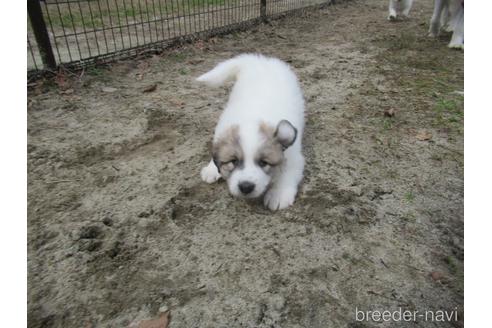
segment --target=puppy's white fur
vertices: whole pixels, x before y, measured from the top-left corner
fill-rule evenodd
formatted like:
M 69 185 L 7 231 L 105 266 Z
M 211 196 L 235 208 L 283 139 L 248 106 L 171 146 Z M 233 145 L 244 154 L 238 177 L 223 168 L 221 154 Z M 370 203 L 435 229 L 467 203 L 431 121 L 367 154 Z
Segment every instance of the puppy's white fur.
M 435 0 L 433 14 L 430 23 L 429 36 L 433 37 L 437 37 L 441 29 L 443 29 L 449 32 L 454 32 L 448 47 L 463 49 L 464 47 L 464 0 Z
M 389 3 L 389 13 L 388 20 L 396 20 L 397 17 L 400 16 L 408 17 L 410 11 L 413 3 L 413 0 L 390 0 Z
M 277 59 L 251 54 L 244 54 L 221 63 L 207 73 L 196 79 L 212 87 L 220 86 L 229 80 L 236 80 L 227 104 L 221 115 L 215 130 L 214 143 L 218 142 L 223 135 L 233 127 L 238 127 L 238 139 L 242 154 L 242 164 L 237 166 L 226 178 L 229 190 L 232 195 L 245 198 L 254 198 L 263 196 L 265 206 L 272 210 L 283 209 L 293 204 L 299 184 L 303 177 L 304 159 L 302 152 L 302 136 L 304 128 L 304 100 L 299 84 L 295 75 L 287 64 Z M 275 174 L 268 174 L 269 169 L 258 165 L 258 151 L 265 142 L 265 136 L 259 131 L 262 123 L 277 129 L 274 135 L 289 138 L 295 141 L 283 151 L 283 161 L 274 169 Z M 202 169 L 201 176 L 205 182 L 212 183 L 218 180 L 222 176 L 212 158 L 207 166 Z M 254 191 L 245 195 L 241 192 L 239 185 L 243 181 L 248 181 L 255 185 Z M 291 125 L 279 123 L 289 121 Z M 292 134 L 297 130 L 297 136 Z M 235 164 L 226 164 L 232 167 Z

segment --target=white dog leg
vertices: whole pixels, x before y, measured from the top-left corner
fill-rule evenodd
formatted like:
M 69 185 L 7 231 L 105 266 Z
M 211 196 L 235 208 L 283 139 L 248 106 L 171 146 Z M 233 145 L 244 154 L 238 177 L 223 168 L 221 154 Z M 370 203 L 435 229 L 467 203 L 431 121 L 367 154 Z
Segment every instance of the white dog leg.
M 453 19 L 454 28 L 454 32 L 453 33 L 452 38 L 448 46 L 450 48 L 463 49 L 464 47 L 464 10 L 461 6 L 461 8 L 459 8 L 457 13 L 455 19 Z
M 221 176 L 213 160 L 211 160 L 207 166 L 202 168 L 201 173 L 201 177 L 203 181 L 209 183 L 213 183 L 220 179 Z
M 397 0 L 390 0 L 389 3 L 389 13 L 388 20 L 392 21 L 397 19 Z
M 441 29 L 443 29 L 448 32 L 453 32 L 455 29 L 456 24 L 459 19 L 459 16 L 460 10 L 464 9 L 461 5 L 461 0 L 448 0 L 447 3 L 448 21 L 446 25 L 441 24 Z
M 412 8 L 413 0 L 404 0 L 404 4 L 403 5 L 404 7 L 402 11 L 403 16 L 408 17 L 411 9 Z
M 437 37 L 439 33 L 441 20 L 441 14 L 445 5 L 447 4 L 447 0 L 435 0 L 433 14 L 430 23 L 429 36 L 432 37 Z
M 264 205 L 273 211 L 283 209 L 293 204 L 296 196 L 299 184 L 303 176 L 304 162 L 304 158 L 299 148 L 295 149 L 292 149 L 284 165 L 281 169 L 282 171 L 281 175 L 273 184 L 264 196 Z
M 453 30 L 452 25 L 450 21 L 452 16 L 452 11 L 451 13 L 450 7 L 448 2 L 446 2 L 443 8 L 441 13 L 440 24 L 440 28 L 445 30 L 447 32 L 452 32 Z

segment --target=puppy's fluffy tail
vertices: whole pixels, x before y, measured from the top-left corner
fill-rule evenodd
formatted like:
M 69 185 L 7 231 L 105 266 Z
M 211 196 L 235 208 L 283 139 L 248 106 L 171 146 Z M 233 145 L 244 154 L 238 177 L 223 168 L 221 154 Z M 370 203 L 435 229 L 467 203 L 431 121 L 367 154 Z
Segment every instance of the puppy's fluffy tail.
M 241 55 L 225 61 L 219 64 L 214 68 L 210 71 L 202 75 L 196 79 L 196 81 L 204 83 L 212 87 L 218 87 L 231 80 L 236 79 L 241 67 L 245 60 L 248 60 L 248 57 L 255 55 Z

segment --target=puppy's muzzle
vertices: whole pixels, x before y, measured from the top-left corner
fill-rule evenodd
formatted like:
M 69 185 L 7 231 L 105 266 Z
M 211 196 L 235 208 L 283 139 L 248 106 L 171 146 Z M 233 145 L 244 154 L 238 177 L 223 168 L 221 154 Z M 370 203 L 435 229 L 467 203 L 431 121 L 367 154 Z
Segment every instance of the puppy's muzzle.
M 240 182 L 238 185 L 239 190 L 245 195 L 247 195 L 251 193 L 255 188 L 255 184 L 248 181 L 242 181 L 244 182 Z

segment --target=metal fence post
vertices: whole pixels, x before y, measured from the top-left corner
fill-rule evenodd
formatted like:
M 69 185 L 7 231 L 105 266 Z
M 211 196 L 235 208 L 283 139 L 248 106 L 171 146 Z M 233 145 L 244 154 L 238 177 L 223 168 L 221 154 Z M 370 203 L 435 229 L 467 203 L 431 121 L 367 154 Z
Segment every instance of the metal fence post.
M 56 62 L 51 45 L 49 36 L 43 16 L 39 0 L 27 0 L 27 9 L 31 24 L 38 47 L 41 57 L 43 64 L 46 68 L 52 69 L 56 69 Z
M 266 19 L 266 0 L 260 0 L 260 18 L 265 21 Z

